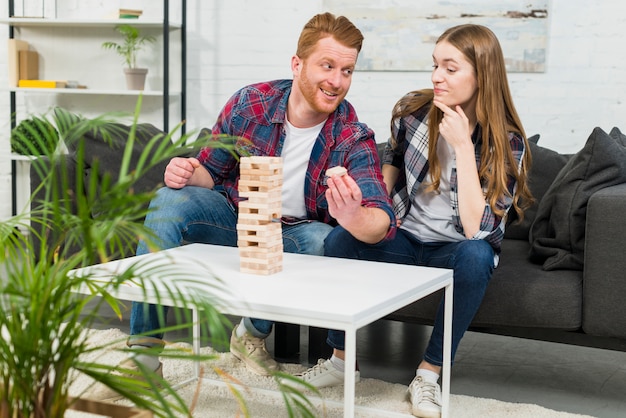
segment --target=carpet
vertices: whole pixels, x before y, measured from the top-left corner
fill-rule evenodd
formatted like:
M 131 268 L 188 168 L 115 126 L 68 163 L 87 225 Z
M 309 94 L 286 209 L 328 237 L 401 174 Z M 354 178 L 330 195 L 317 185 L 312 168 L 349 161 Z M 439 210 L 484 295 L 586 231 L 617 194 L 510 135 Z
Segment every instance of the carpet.
M 217 353 L 209 347 L 202 347 L 202 353 L 216 353 L 217 359 L 202 364 L 205 380 L 182 385 L 178 390 L 182 398 L 191 404 L 198 384 L 202 385 L 193 416 L 201 418 L 218 418 L 243 416 L 230 390 L 214 370 L 219 369 L 226 371 L 237 382 L 241 382 L 239 389 L 245 399 L 252 417 L 278 418 L 287 416 L 282 398 L 273 379 L 252 374 L 236 359 L 229 353 Z M 551 410 L 537 405 L 505 402 L 468 396 L 451 394 L 450 403 L 450 418 L 593 418 L 587 415 L 580 415 Z M 356 417 L 410 417 L 410 406 L 406 399 L 406 386 L 363 377 L 356 387 Z M 320 398 L 313 399 L 320 417 L 342 417 L 343 395 L 343 387 L 322 389 Z M 164 376 L 170 383 L 182 383 L 194 376 L 194 365 L 190 361 L 167 359 L 164 363 Z M 90 344 L 99 344 L 115 341 L 112 347 L 123 347 L 127 336 L 118 329 L 92 330 L 89 337 Z M 116 364 L 124 358 L 124 354 L 113 350 L 102 352 L 94 352 L 86 356 L 85 360 L 95 360 L 107 364 Z M 71 393 L 76 396 L 92 383 L 89 377 L 79 376 L 71 387 Z M 300 364 L 281 364 L 283 371 L 290 373 L 298 373 L 306 368 Z M 72 411 L 67 413 L 66 418 L 93 418 L 94 414 L 89 414 Z M 173 343 L 179 347 L 189 348 L 190 344 L 180 343 Z

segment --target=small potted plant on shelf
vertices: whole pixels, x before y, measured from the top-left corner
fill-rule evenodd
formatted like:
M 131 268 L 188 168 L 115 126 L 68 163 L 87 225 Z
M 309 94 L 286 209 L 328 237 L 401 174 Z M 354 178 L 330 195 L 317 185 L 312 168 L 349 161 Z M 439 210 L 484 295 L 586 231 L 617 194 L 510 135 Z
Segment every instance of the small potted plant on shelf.
M 102 47 L 106 49 L 110 49 L 116 51 L 123 59 L 126 66 L 124 69 L 126 76 L 127 88 L 133 90 L 143 90 L 148 68 L 137 68 L 137 55 L 145 45 L 157 41 L 153 36 L 142 35 L 139 29 L 131 25 L 125 24 L 114 27 L 123 37 L 123 43 L 119 43 L 111 41 L 103 42 Z

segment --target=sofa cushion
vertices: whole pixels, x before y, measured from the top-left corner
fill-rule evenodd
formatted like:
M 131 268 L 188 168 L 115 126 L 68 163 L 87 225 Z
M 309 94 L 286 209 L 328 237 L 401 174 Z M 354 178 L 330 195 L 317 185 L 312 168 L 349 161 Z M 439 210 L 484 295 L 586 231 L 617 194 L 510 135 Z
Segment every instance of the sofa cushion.
M 494 272 L 481 305 L 471 324 L 474 327 L 500 328 L 507 327 L 529 327 L 572 331 L 580 329 L 582 321 L 582 308 L 583 276 L 582 272 L 569 270 L 545 271 L 538 265 L 528 262 L 527 257 L 530 246 L 529 241 L 515 240 L 503 240 L 502 251 L 499 265 Z M 432 324 L 442 296 L 442 292 L 438 292 L 391 314 L 388 318 L 402 321 Z
M 547 148 L 542 147 L 538 145 L 529 138 L 529 148 L 532 158 L 532 164 L 528 176 L 528 182 L 530 190 L 535 200 L 533 204 L 525 211 L 522 223 L 518 222 L 516 214 L 513 210 L 509 211 L 509 217 L 507 226 L 505 232 L 505 238 L 523 240 L 528 240 L 529 236 L 530 228 L 536 216 L 539 203 L 560 171 L 565 165 L 569 159 L 569 156 L 561 154 Z
M 585 226 L 587 203 L 592 194 L 606 187 L 626 182 L 626 137 L 616 127 L 608 134 L 599 128 L 595 128 L 589 137 L 584 147 L 568 161 L 552 184 L 539 204 L 536 217 L 532 225 L 529 238 L 532 244 L 530 254 L 531 261 L 542 264 L 545 270 L 568 269 L 582 270 L 584 258 Z

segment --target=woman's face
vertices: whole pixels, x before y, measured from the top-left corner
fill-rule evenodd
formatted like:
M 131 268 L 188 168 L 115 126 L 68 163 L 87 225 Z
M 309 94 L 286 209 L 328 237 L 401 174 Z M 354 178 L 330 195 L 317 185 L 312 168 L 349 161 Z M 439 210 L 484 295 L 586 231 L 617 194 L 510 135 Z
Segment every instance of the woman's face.
M 433 69 L 431 78 L 433 85 L 435 99 L 445 104 L 453 109 L 456 105 L 460 105 L 468 116 L 475 115 L 475 106 L 477 93 L 478 89 L 475 71 L 472 65 L 458 49 L 446 41 L 441 41 L 434 47 L 433 58 Z

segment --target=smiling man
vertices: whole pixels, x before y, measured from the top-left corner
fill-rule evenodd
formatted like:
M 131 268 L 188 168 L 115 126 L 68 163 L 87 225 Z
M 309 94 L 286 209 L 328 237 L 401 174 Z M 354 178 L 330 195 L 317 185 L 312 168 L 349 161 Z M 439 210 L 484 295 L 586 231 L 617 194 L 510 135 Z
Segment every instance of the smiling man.
M 350 87 L 354 69 L 363 41 L 362 33 L 345 17 L 324 13 L 315 16 L 303 27 L 296 52 L 291 61 L 293 80 L 277 80 L 249 85 L 236 92 L 223 107 L 212 130 L 214 134 L 224 134 L 240 137 L 236 149 L 251 155 L 283 157 L 282 230 L 284 252 L 324 255 L 324 238 L 339 224 L 361 242 L 376 243 L 395 234 L 395 218 L 382 176 L 373 132 L 358 120 L 355 110 L 345 99 Z M 238 160 L 227 149 L 205 148 L 194 158 L 173 158 L 164 173 L 165 187 L 158 191 L 145 222 L 160 240 L 158 249 L 166 249 L 190 243 L 206 243 L 231 246 L 237 246 L 237 220 L 239 167 Z M 267 375 L 279 367 L 265 349 L 265 340 L 272 330 L 273 323 L 264 319 L 244 318 L 233 328 L 230 351 L 256 374 Z M 156 331 L 166 324 L 159 323 L 158 306 L 133 302 L 131 317 L 131 330 L 128 345 L 132 347 L 160 347 L 163 343 L 163 334 Z M 140 362 L 158 372 L 162 366 L 158 357 L 139 354 L 123 361 L 124 369 L 135 369 Z M 325 176 L 326 169 L 342 165 L 348 172 L 344 175 Z M 105 390 L 89 395 L 99 399 L 115 399 L 117 394 Z M 136 255 L 155 250 L 140 242 Z M 323 298 L 324 288 L 310 297 Z

